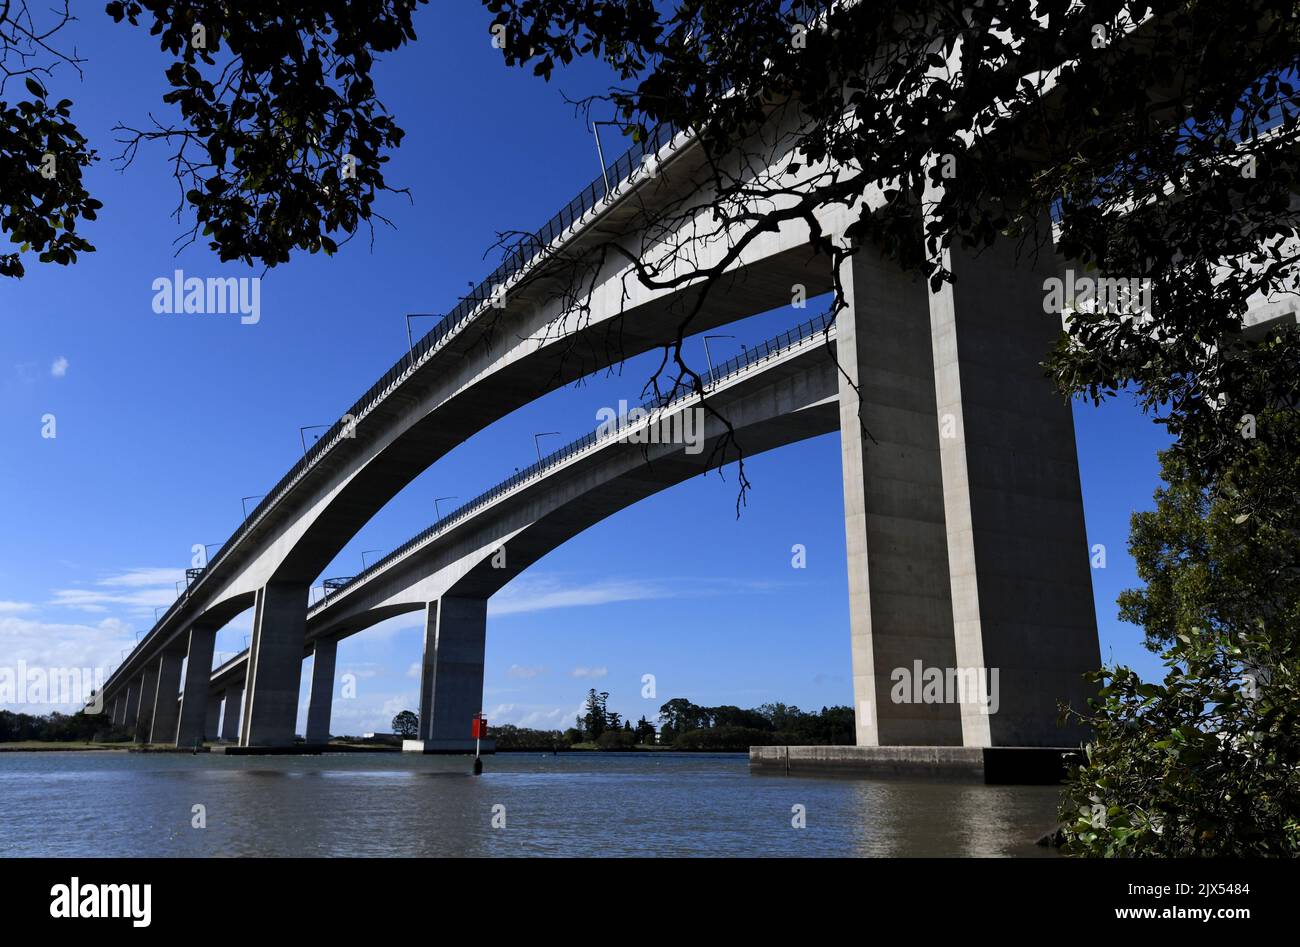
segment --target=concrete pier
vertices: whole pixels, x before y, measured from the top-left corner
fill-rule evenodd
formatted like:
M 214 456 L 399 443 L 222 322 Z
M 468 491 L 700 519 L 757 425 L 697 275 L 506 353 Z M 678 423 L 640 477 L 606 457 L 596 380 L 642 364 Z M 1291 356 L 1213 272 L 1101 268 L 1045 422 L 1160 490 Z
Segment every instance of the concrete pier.
M 986 670 L 995 705 L 967 699 L 960 703 L 963 743 L 968 746 L 1078 746 L 1088 735 L 1076 725 L 1062 729 L 1057 722 L 1060 701 L 1082 710 L 1090 694 L 1082 675 L 1101 666 L 1072 416 L 1068 401 L 1056 392 L 1040 366 L 1060 332 L 1058 315 L 1044 313 L 1044 280 L 1058 272 L 1052 246 L 1037 248 L 1004 238 L 982 253 L 954 248 L 948 258 L 955 280 L 930 295 L 930 306 L 940 427 L 944 499 L 957 668 Z
M 312 744 L 328 743 L 337 651 L 337 639 L 322 639 L 315 643 L 305 742 Z
M 893 668 L 911 668 L 917 659 L 928 667 L 952 668 L 955 658 L 942 473 L 927 288 L 923 280 L 863 249 L 845 267 L 845 291 L 850 306 L 837 316 L 842 456 L 850 606 L 850 623 L 857 743 L 863 746 L 887 744 L 961 745 L 961 718 L 954 703 L 903 703 L 890 700 Z
M 229 687 L 225 692 L 220 731 L 220 739 L 234 743 L 238 742 L 240 734 L 241 708 L 244 690 L 242 685 Z M 214 735 L 217 729 L 214 721 L 213 729 Z
M 445 597 L 427 606 L 418 741 L 406 741 L 402 749 L 417 752 L 473 752 L 473 741 L 470 737 L 473 716 L 482 709 L 483 669 L 486 629 L 486 599 Z
M 307 588 L 303 585 L 284 583 L 269 583 L 256 592 L 254 622 L 246 687 L 246 705 L 242 718 L 240 746 L 285 746 L 294 743 L 297 716 L 307 605 Z
M 154 704 L 156 699 L 158 679 L 158 669 L 156 664 L 147 667 L 141 674 L 140 693 L 137 702 L 137 715 L 134 735 L 136 743 L 145 743 L 149 740 Z
M 152 744 L 176 744 L 179 708 L 178 697 L 184 654 L 177 652 L 165 652 L 160 656 L 156 673 L 157 678 L 156 691 L 148 740 Z
M 187 659 L 181 691 L 179 719 L 176 735 L 177 747 L 192 747 L 204 741 L 208 735 L 205 725 L 209 707 L 209 684 L 216 630 L 208 627 L 194 626 L 189 631 L 187 637 Z
M 218 737 L 222 702 L 221 694 L 210 694 L 207 699 L 203 724 L 203 741 L 208 742 L 216 741 Z

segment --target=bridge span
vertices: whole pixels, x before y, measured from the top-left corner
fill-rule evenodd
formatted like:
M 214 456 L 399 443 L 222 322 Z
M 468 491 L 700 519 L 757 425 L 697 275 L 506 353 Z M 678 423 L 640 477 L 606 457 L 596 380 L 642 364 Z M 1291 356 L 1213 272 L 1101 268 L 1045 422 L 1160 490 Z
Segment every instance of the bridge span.
M 706 380 L 711 413 L 692 392 L 650 403 L 644 417 L 631 414 L 609 431 L 598 430 L 560 449 L 463 505 L 309 608 L 303 657 L 314 656 L 306 735 L 309 744 L 328 740 L 337 642 L 389 618 L 423 610 L 426 627 L 420 714 L 423 738 L 433 749 L 466 749 L 465 723 L 481 705 L 487 599 L 537 560 L 593 524 L 642 499 L 736 457 L 724 442 L 729 428 L 747 457 L 837 429 L 839 414 L 834 355 L 835 326 L 820 316 L 717 367 Z M 225 700 L 221 737 L 235 738 L 248 668 L 247 650 L 212 672 L 207 737 L 216 738 L 216 703 Z M 652 429 L 681 432 L 688 414 L 699 439 L 644 442 Z M 181 740 L 202 738 L 199 734 L 183 734 Z M 288 683 L 297 691 L 299 677 Z
M 105 683 L 104 698 L 118 720 L 148 720 L 147 739 L 188 744 L 211 730 L 213 641 L 218 628 L 251 606 L 255 613 L 250 650 L 239 663 L 245 687 L 238 741 L 245 746 L 277 746 L 293 742 L 303 653 L 315 653 L 313 693 L 332 681 L 334 642 L 374 618 L 422 608 L 446 669 L 451 628 L 480 627 L 482 606 L 497 580 L 475 556 L 501 541 L 520 564 L 583 527 L 581 518 L 528 509 L 525 502 L 556 503 L 567 481 L 559 469 L 442 531 L 439 539 L 309 609 L 308 588 L 361 526 L 418 474 L 466 438 L 558 386 L 673 339 L 690 309 L 692 334 L 788 304 L 795 288 L 810 297 L 832 288 L 829 261 L 812 255 L 807 222 L 787 222 L 762 233 L 732 260 L 733 234 L 706 228 L 702 217 L 683 216 L 669 233 L 645 215 L 710 187 L 706 164 L 688 137 L 666 133 L 619 159 L 608 197 L 600 177 L 385 374 L 284 477 Z M 786 403 L 787 416 L 741 432 L 745 451 L 765 449 L 762 429 L 792 440 L 798 429 L 816 433 L 834 404 L 842 447 L 857 742 L 861 745 L 1050 746 L 1077 742 L 1078 732 L 1057 729 L 1057 703 L 1085 700 L 1082 674 L 1099 663 L 1072 419 L 1038 366 L 1060 332 L 1059 319 L 1044 312 L 1044 280 L 1063 269 L 1049 246 L 1022 253 L 1007 240 L 977 256 L 958 247 L 949 252 L 957 282 L 934 289 L 862 247 L 840 271 L 848 307 L 837 314 L 835 389 L 817 409 Z M 590 290 L 580 306 L 564 290 L 574 260 L 608 240 L 638 252 L 674 239 L 688 242 L 699 267 L 730 260 L 722 280 L 706 291 L 690 280 L 646 288 L 621 260 L 601 257 L 584 275 Z M 941 703 L 896 701 L 893 675 L 918 663 L 926 670 L 996 671 L 1001 691 L 996 715 L 976 695 Z M 588 486 L 596 511 L 668 484 L 627 472 Z M 436 740 L 439 666 L 426 652 L 427 738 Z M 711 400 L 779 371 L 788 355 L 759 371 L 719 385 Z M 820 225 L 840 235 L 862 206 L 831 212 Z M 773 131 L 772 167 L 783 168 L 790 138 Z M 328 732 L 328 715 L 309 714 L 309 735 Z

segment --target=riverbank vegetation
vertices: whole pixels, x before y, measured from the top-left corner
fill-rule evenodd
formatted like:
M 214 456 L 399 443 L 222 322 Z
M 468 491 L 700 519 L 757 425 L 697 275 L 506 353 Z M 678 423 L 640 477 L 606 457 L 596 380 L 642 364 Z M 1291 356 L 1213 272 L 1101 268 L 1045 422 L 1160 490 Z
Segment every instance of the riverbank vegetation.
M 76 742 L 87 743 L 121 743 L 131 739 L 131 734 L 125 729 L 112 726 L 105 715 L 93 715 L 80 711 L 70 715 L 54 712 L 47 715 L 36 715 L 0 710 L 0 744 L 26 742 L 55 744 Z
M 489 730 L 498 751 L 526 750 L 675 751 L 743 752 L 756 745 L 848 745 L 854 742 L 853 709 L 844 706 L 824 707 L 818 712 L 807 712 L 783 703 L 768 703 L 751 710 L 729 705 L 703 707 L 683 698 L 674 698 L 662 704 L 656 717 L 657 726 L 643 715 L 634 723 L 607 708 L 609 693 L 589 690 L 582 714 L 578 715 L 574 726 L 566 730 L 538 730 L 508 725 L 493 725 Z

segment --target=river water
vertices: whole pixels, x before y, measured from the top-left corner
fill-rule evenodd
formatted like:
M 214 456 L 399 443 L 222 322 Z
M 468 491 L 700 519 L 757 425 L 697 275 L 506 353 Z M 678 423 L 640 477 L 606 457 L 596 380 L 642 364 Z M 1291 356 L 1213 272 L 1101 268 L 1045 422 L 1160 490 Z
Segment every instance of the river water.
M 472 777 L 468 758 L 385 754 L 332 754 L 312 758 L 89 752 L 0 753 L 0 856 L 938 856 L 1049 855 L 1033 841 L 1054 826 L 1058 791 L 1051 787 L 1004 787 L 947 783 L 750 775 L 745 754 L 504 754 L 486 757 L 484 775 Z

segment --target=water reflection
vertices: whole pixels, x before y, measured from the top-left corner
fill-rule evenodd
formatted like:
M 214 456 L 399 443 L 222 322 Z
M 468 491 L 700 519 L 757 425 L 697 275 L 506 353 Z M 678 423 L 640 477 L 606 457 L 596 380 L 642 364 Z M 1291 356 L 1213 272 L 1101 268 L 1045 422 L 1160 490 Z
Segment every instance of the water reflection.
M 543 855 L 661 856 L 970 856 L 1051 854 L 1032 842 L 1054 825 L 1057 791 L 1049 787 L 1001 787 L 945 783 L 750 776 L 744 755 L 638 754 L 504 755 L 487 759 L 483 777 L 471 777 L 467 759 L 407 756 L 242 757 L 108 753 L 43 753 L 0 755 L 0 855 L 190 856 L 498 856 Z M 205 806 L 207 829 L 191 828 L 194 805 Z M 792 825 L 801 810 L 807 827 Z

